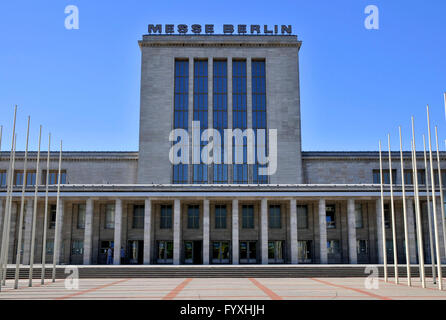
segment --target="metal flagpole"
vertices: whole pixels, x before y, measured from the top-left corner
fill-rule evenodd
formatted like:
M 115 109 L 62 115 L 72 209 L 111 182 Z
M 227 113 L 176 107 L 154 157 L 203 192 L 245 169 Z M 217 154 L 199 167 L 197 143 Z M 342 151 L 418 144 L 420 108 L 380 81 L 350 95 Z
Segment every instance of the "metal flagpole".
M 420 276 L 423 288 L 427 287 L 426 286 L 425 275 L 424 258 L 424 254 L 422 233 L 421 214 L 419 196 L 418 174 L 417 165 L 416 145 L 415 138 L 414 121 L 414 117 L 412 117 L 412 141 L 413 157 L 414 161 L 413 166 L 414 181 L 415 183 L 414 188 L 415 186 L 416 220 L 417 227 L 418 249 Z
M 394 263 L 394 267 L 395 283 L 397 284 L 399 283 L 398 270 L 397 250 L 396 235 L 395 217 L 394 206 L 393 186 L 392 167 L 391 153 L 390 138 L 390 134 L 388 134 L 388 139 L 389 159 L 388 157 L 389 165 L 390 186 L 391 200 L 391 206 L 392 228 L 392 237 L 393 243 Z
M 435 184 L 433 166 L 432 148 L 431 139 L 430 118 L 429 111 L 429 107 L 427 104 L 427 113 L 428 129 L 429 149 L 431 173 L 432 195 L 433 210 L 434 222 L 434 229 L 436 248 L 437 264 L 438 278 L 438 282 L 439 290 L 442 290 L 442 277 L 441 262 L 441 258 L 439 244 L 439 239 L 438 228 L 437 217 L 435 188 Z
M 438 139 L 437 126 L 435 128 L 436 139 L 437 157 L 437 161 L 439 180 L 440 191 L 441 207 L 441 218 L 443 233 L 444 248 L 446 251 L 446 230 L 444 220 L 445 214 L 444 199 L 442 181 L 441 169 L 440 160 L 440 156 Z M 441 264 L 441 260 L 437 263 Z
M 404 223 L 405 243 L 406 263 L 407 269 L 406 274 L 407 272 L 407 278 L 408 286 L 411 286 L 411 281 L 410 258 L 409 243 L 408 236 L 408 232 L 407 213 L 406 202 L 405 187 L 404 166 L 402 146 L 402 141 L 401 128 L 399 125 L 400 152 L 401 168 L 402 188 L 403 210 Z
M 388 282 L 387 258 L 386 249 L 386 244 L 385 225 L 384 206 L 383 185 L 383 176 L 382 161 L 381 140 L 379 140 L 379 148 L 380 170 L 380 176 L 381 202 L 381 206 L 382 228 L 382 232 L 383 252 L 384 274 L 385 283 L 386 282 Z
M 7 189 L 7 195 L 5 205 L 5 212 L 3 224 L 3 229 L 1 250 L 0 257 L 0 291 L 2 285 L 5 285 L 6 280 L 7 262 L 7 258 L 8 254 L 6 252 L 8 249 L 6 241 L 9 237 L 9 228 L 8 224 L 9 218 L 9 206 L 11 194 L 12 182 L 13 159 L 15 143 L 15 128 L 16 122 L 17 106 L 15 106 L 14 112 L 13 125 L 11 147 L 10 158 L 8 174 Z
M 49 132 L 48 145 L 47 163 L 46 180 L 45 198 L 44 217 L 43 239 L 42 254 L 41 279 L 41 283 L 42 285 L 44 284 L 45 276 L 45 272 L 46 252 L 47 232 L 48 210 L 48 192 L 49 180 L 50 158 L 51 134 Z
M 24 211 L 25 195 L 27 180 L 27 169 L 28 147 L 29 137 L 30 117 L 28 117 L 27 133 L 26 140 L 25 154 L 24 163 L 23 177 L 22 182 L 22 188 L 21 203 L 19 220 L 18 235 L 17 246 L 16 261 L 15 276 L 14 289 L 18 288 L 19 277 L 19 273 L 21 258 L 22 241 L 23 227 L 23 219 Z
M 430 199 L 429 182 L 428 177 L 427 175 L 429 171 L 427 163 L 426 149 L 425 138 L 424 133 L 423 135 L 424 157 L 426 181 L 425 182 L 426 186 L 427 202 L 427 210 L 428 218 L 429 230 L 430 248 L 431 262 L 432 268 L 433 282 L 435 285 L 436 281 L 435 256 L 434 249 L 434 243 L 432 231 L 432 222 L 430 206 Z
M 16 143 L 17 139 L 17 133 L 15 133 L 14 138 L 13 148 L 12 165 L 10 172 L 10 188 L 9 195 L 8 212 L 8 216 L 6 224 L 5 247 L 4 258 L 3 256 L 4 261 L 3 284 L 4 285 L 6 284 L 7 262 L 8 262 L 9 254 L 10 227 L 11 221 L 12 200 L 13 184 L 15 164 Z
M 60 207 L 60 192 L 61 172 L 62 150 L 62 141 L 61 139 L 60 146 L 59 162 L 58 175 L 57 196 L 56 205 L 56 221 L 55 230 L 54 243 L 53 260 L 52 281 L 53 282 L 55 282 L 56 268 L 56 258 L 58 254 L 58 250 L 59 244 L 57 240 L 59 232 L 60 225 L 60 221 L 59 221 L 62 215 L 59 213 Z
M 35 234 L 37 214 L 38 187 L 39 185 L 39 171 L 40 155 L 41 139 L 42 127 L 40 124 L 38 149 L 36 165 L 36 180 L 35 187 L 33 214 L 32 227 L 30 255 L 29 279 L 29 287 L 32 287 L 33 271 L 35 244 Z

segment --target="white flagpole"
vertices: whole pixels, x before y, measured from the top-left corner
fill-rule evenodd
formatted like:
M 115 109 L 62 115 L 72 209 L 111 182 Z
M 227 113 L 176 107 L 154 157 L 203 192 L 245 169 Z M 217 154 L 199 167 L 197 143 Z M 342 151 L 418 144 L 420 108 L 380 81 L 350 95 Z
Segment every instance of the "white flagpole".
M 7 270 L 8 250 L 7 240 L 9 237 L 9 220 L 10 206 L 9 204 L 11 200 L 11 189 L 13 184 L 12 180 L 13 176 L 12 173 L 13 169 L 13 156 L 15 153 L 15 128 L 16 122 L 17 106 L 15 106 L 14 112 L 13 125 L 11 147 L 10 158 L 8 174 L 7 189 L 7 194 L 5 206 L 5 214 L 3 224 L 3 229 L 1 250 L 0 257 L 0 292 L 1 290 L 1 286 L 6 284 L 6 274 Z
M 23 228 L 24 205 L 25 203 L 25 195 L 27 180 L 27 169 L 28 151 L 29 133 L 30 121 L 30 117 L 28 117 L 27 133 L 26 140 L 25 156 L 24 161 L 24 165 L 22 187 L 21 203 L 19 221 L 17 246 L 16 261 L 15 276 L 14 289 L 18 289 L 19 275 L 20 266 L 21 260 L 21 251 Z
M 425 137 L 423 133 L 424 158 L 426 182 L 425 180 L 426 187 L 427 201 L 427 208 L 428 220 L 429 228 L 430 250 L 431 260 L 432 270 L 433 282 L 435 285 L 436 281 L 435 257 L 434 248 L 434 241 L 432 231 L 432 222 L 430 206 L 430 195 L 428 175 L 429 171 L 427 163 L 426 148 Z
M 415 140 L 414 117 L 412 117 L 412 141 L 413 157 L 414 161 L 413 166 L 414 181 L 415 183 L 414 188 L 415 186 L 416 210 L 417 237 L 418 239 L 418 252 L 419 260 L 420 276 L 423 288 L 426 288 L 424 260 L 423 237 L 421 215 L 421 211 L 420 206 L 419 195 L 418 174 L 417 165 L 416 144 Z
M 390 138 L 390 134 L 388 134 L 388 139 L 389 159 L 388 157 L 389 165 L 390 184 L 391 202 L 391 206 L 392 228 L 392 233 L 393 247 L 394 263 L 394 267 L 395 283 L 397 284 L 399 283 L 398 270 L 397 248 L 396 237 L 396 230 L 395 219 L 394 204 L 393 187 L 392 166 L 391 153 Z
M 33 271 L 35 244 L 35 237 L 37 213 L 38 190 L 39 182 L 39 171 L 40 155 L 41 139 L 42 127 L 40 124 L 38 149 L 36 165 L 36 180 L 35 187 L 33 214 L 32 227 L 31 242 L 31 246 L 29 274 L 29 287 L 32 287 Z
M 381 202 L 382 232 L 383 252 L 384 274 L 385 283 L 386 282 L 388 282 L 387 258 L 386 249 L 386 245 L 385 224 L 384 206 L 383 185 L 383 174 L 382 161 L 381 140 L 379 140 L 379 148 L 380 170 L 380 178 Z
M 438 139 L 437 126 L 435 128 L 436 139 L 437 157 L 437 161 L 439 180 L 440 189 L 441 209 L 441 213 L 442 211 L 441 217 L 443 233 L 444 248 L 446 251 L 446 229 L 444 221 L 445 214 L 444 199 L 442 181 L 441 169 L 440 160 L 440 156 Z M 437 263 L 441 264 L 441 260 Z
M 48 191 L 49 181 L 50 159 L 50 155 L 51 137 L 51 133 L 49 133 L 48 144 L 47 164 L 46 179 L 45 199 L 44 218 L 43 236 L 42 255 L 41 276 L 41 282 L 42 286 L 44 284 L 45 276 L 45 272 L 46 252 L 47 232 L 48 210 Z
M 438 282 L 439 290 L 442 290 L 442 277 L 441 262 L 441 258 L 439 244 L 439 238 L 438 229 L 437 216 L 435 188 L 435 184 L 433 166 L 432 146 L 431 139 L 430 118 L 429 111 L 429 107 L 427 104 L 427 115 L 428 127 L 429 149 L 430 161 L 431 173 L 432 195 L 433 210 L 434 222 L 434 228 L 436 248 L 437 264 L 438 278 Z
M 406 201 L 405 186 L 404 167 L 403 154 L 402 145 L 402 141 L 401 126 L 399 126 L 400 151 L 401 168 L 402 188 L 403 210 L 404 223 L 405 243 L 406 263 L 407 269 L 406 274 L 407 272 L 407 280 L 408 286 L 411 286 L 410 253 L 409 247 L 408 232 L 407 212 Z
M 17 138 L 17 134 L 16 132 L 14 138 L 13 151 L 12 166 L 10 172 L 10 183 L 11 185 L 9 193 L 8 214 L 6 229 L 7 230 L 6 235 L 5 247 L 4 260 L 4 264 L 3 281 L 3 285 L 7 284 L 6 283 L 6 279 L 7 269 L 9 254 L 10 229 L 11 220 L 12 202 L 13 182 L 14 176 L 15 162 L 16 144 Z
M 61 139 L 60 146 L 59 162 L 58 175 L 57 196 L 56 205 L 56 221 L 55 230 L 54 243 L 53 260 L 52 281 L 53 282 L 55 282 L 56 270 L 56 263 L 58 252 L 59 243 L 58 242 L 58 237 L 60 225 L 60 221 L 58 220 L 63 216 L 59 213 L 60 207 L 60 194 L 61 172 L 62 150 L 62 141 Z

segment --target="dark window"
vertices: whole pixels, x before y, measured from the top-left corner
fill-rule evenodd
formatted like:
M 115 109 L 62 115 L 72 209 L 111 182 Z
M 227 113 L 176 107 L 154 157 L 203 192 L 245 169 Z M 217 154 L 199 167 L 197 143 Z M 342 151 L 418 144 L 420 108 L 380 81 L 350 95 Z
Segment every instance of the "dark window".
M 6 186 L 7 182 L 7 172 L 5 171 L 0 171 L 0 187 L 2 187 Z
M 49 185 L 54 185 L 58 184 L 58 170 L 50 170 L 49 173 Z M 66 170 L 61 170 L 61 184 L 67 184 L 67 175 Z M 42 172 L 42 184 L 45 185 L 46 185 L 47 173 L 46 169 L 45 171 L 44 169 Z
M 172 206 L 170 205 L 161 205 L 160 224 L 160 228 L 163 229 L 168 229 L 172 228 Z
M 226 229 L 227 227 L 226 221 L 227 213 L 226 205 L 216 205 L 215 208 L 215 228 L 218 229 Z
M 36 172 L 34 171 L 27 171 L 26 177 L 27 175 L 26 182 L 26 186 L 34 186 L 36 182 Z M 14 174 L 14 185 L 21 186 L 23 185 L 24 175 L 24 171 L 15 171 Z
M 174 129 L 183 129 L 188 130 L 188 103 L 189 81 L 189 64 L 187 60 L 175 60 L 174 101 Z M 183 184 L 188 183 L 188 165 L 181 163 L 179 164 L 173 165 L 173 184 Z M 180 152 L 177 156 L 181 156 Z
M 368 244 L 367 240 L 357 240 L 357 254 L 368 254 Z
M 57 208 L 57 206 L 55 205 L 50 205 L 50 212 L 49 216 L 50 220 L 49 227 L 50 229 L 54 229 L 56 224 Z
M 363 228 L 363 205 L 361 204 L 355 204 L 355 214 L 356 228 L 359 229 Z
M 72 248 L 71 253 L 73 255 L 81 255 L 83 254 L 84 244 L 83 240 L 73 240 L 72 244 Z
M 216 184 L 228 182 L 228 165 L 223 163 L 224 161 L 224 129 L 228 129 L 227 93 L 227 61 L 214 61 L 213 64 L 213 128 L 220 133 L 221 143 L 221 164 L 214 164 L 214 175 L 213 179 Z
M 144 205 L 134 205 L 133 210 L 133 222 L 132 227 L 135 229 L 143 229 L 144 227 Z
M 335 205 L 327 205 L 326 208 L 326 225 L 327 229 L 331 229 L 336 228 L 335 211 Z
M 434 178 L 435 184 L 438 188 L 439 184 L 439 178 L 438 169 L 434 169 Z M 443 187 L 445 185 L 446 177 L 446 170 L 441 170 L 441 177 Z
M 256 134 L 255 145 L 255 163 L 253 166 L 253 183 L 260 184 L 264 184 L 268 183 L 268 175 L 259 175 L 259 168 L 266 166 L 261 164 L 260 165 L 257 153 L 257 149 L 262 149 L 265 157 L 267 156 L 266 134 L 264 135 L 265 141 L 258 145 L 257 138 L 258 129 L 262 129 L 266 131 L 267 126 L 266 119 L 266 89 L 265 66 L 265 61 L 252 61 L 252 127 Z
M 280 205 L 272 205 L 270 206 L 269 207 L 269 227 L 272 228 L 281 228 L 281 209 Z
M 377 170 L 373 170 L 373 183 L 376 184 L 381 184 L 380 171 L 378 168 Z M 389 170 L 387 169 L 383 169 L 383 180 L 384 184 L 390 184 L 390 179 Z M 393 169 L 392 172 L 392 176 L 393 184 L 395 184 L 397 183 L 396 178 L 396 169 Z
M 46 243 L 46 254 L 48 255 L 52 255 L 54 251 L 54 240 L 47 240 Z
M 188 228 L 191 229 L 198 229 L 199 227 L 199 206 L 197 205 L 189 205 L 188 208 Z
M 390 228 L 391 224 L 391 220 L 390 207 L 388 204 L 384 204 L 384 212 L 385 224 L 385 228 Z
M 339 240 L 328 240 L 327 243 L 327 253 L 330 254 L 339 254 L 340 252 L 340 244 Z
M 308 206 L 306 205 L 298 205 L 297 208 L 297 227 L 300 229 L 308 229 Z
M 196 60 L 194 63 L 194 92 L 193 121 L 200 121 L 200 137 L 208 127 L 208 60 Z M 208 182 L 207 165 L 203 163 L 201 158 L 200 164 L 193 164 L 193 183 L 200 184 L 205 184 Z M 200 153 L 207 143 L 204 141 L 200 141 Z
M 84 204 L 80 204 L 78 207 L 77 225 L 77 228 L 80 229 L 84 229 L 85 227 L 86 208 L 86 205 Z
M 411 169 L 404 169 L 404 175 L 405 179 L 404 180 L 405 184 L 409 184 L 410 185 L 414 184 L 413 175 L 413 170 Z M 417 169 L 417 171 L 418 183 L 421 185 L 425 185 L 426 181 L 425 169 Z M 397 183 L 400 184 L 401 184 L 401 182 Z
M 254 228 L 254 209 L 253 205 L 243 205 L 242 208 L 242 228 L 246 229 L 250 229 Z
M 243 132 L 247 127 L 247 84 L 246 61 L 234 60 L 233 64 L 233 129 L 241 129 Z M 247 138 L 244 136 L 242 145 L 237 145 L 237 141 L 233 137 L 233 182 L 237 184 L 244 184 L 248 183 L 247 145 Z M 236 164 L 236 151 L 238 146 L 243 152 L 243 164 Z
M 111 203 L 110 203 L 105 206 L 105 229 L 114 229 L 115 227 L 115 205 Z

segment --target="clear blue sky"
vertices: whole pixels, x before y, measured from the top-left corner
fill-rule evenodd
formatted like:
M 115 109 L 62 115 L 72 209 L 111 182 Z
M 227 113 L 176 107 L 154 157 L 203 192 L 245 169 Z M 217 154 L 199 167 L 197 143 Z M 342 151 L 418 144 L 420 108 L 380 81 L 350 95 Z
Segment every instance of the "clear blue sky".
M 303 150 L 377 150 L 378 138 L 386 140 L 387 131 L 392 134 L 393 146 L 397 150 L 397 128 L 401 123 L 405 136 L 405 147 L 409 146 L 410 115 L 415 115 L 418 145 L 422 147 L 421 134 L 426 131 L 425 105 L 430 103 L 432 111 L 432 117 L 439 125 L 440 139 L 446 138 L 443 93 L 446 89 L 446 1 L 434 0 L 365 0 L 223 1 L 131 0 L 127 1 L 81 0 L 41 0 L 37 1 L 5 0 L 0 3 L 0 123 L 4 125 L 8 146 L 3 143 L 2 150 L 9 147 L 13 104 L 19 104 L 18 130 L 19 134 L 18 149 L 23 150 L 27 116 L 31 115 L 32 125 L 31 148 L 36 150 L 38 125 L 43 124 L 45 136 L 50 129 L 56 141 L 63 138 L 65 150 L 138 150 L 140 59 L 140 52 L 137 42 L 146 31 L 148 23 L 201 24 L 212 23 L 219 27 L 223 24 L 292 24 L 294 33 L 304 42 L 300 54 L 302 136 Z M 367 30 L 364 26 L 364 8 L 371 3 L 380 8 L 380 30 Z M 65 30 L 65 5 L 77 5 L 80 12 L 80 30 Z

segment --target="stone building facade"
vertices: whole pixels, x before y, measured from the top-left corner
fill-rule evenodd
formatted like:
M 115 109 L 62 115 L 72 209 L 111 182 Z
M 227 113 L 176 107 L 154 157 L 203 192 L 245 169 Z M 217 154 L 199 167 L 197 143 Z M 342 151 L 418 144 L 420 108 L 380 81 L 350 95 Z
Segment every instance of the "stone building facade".
M 377 175 L 379 171 L 379 154 L 375 152 L 306 152 L 301 150 L 301 129 L 299 79 L 299 51 L 301 43 L 296 36 L 253 36 L 145 35 L 139 43 L 142 56 L 139 152 L 64 152 L 62 164 L 63 183 L 61 187 L 59 211 L 56 206 L 57 153 L 51 153 L 47 245 L 43 248 L 46 166 L 42 158 L 38 186 L 35 262 L 39 264 L 45 252 L 47 262 L 53 261 L 54 241 L 61 243 L 55 255 L 60 264 L 107 264 L 107 250 L 112 247 L 114 264 L 365 264 L 383 263 L 382 223 L 384 224 L 388 261 L 393 262 L 390 184 L 384 186 L 385 208 L 385 221 L 382 220 L 380 187 Z M 178 127 L 177 112 L 183 112 L 180 128 L 191 131 L 193 121 L 207 119 L 207 127 L 236 128 L 241 111 L 242 128 L 278 129 L 277 172 L 263 180 L 258 178 L 256 164 L 242 163 L 240 173 L 235 165 L 227 165 L 223 175 L 214 165 L 192 164 L 177 171 L 168 156 L 172 143 L 168 138 L 171 131 Z M 16 153 L 8 262 L 15 263 L 23 178 L 24 152 Z M 22 263 L 29 264 L 33 213 L 36 153 L 30 152 L 27 171 L 31 173 L 25 194 Z M 398 262 L 405 262 L 403 207 L 399 153 L 394 153 L 393 169 Z M 411 262 L 417 263 L 416 232 L 413 184 L 406 180 L 409 247 Z M 6 178 L 9 172 L 10 152 L 0 152 L 0 231 L 3 227 L 6 208 Z M 426 260 L 430 261 L 428 222 L 425 187 L 423 183 L 420 188 L 424 251 Z M 437 209 L 441 252 L 444 260 L 444 215 Z M 405 173 L 410 180 L 411 154 L 404 152 Z M 417 155 L 421 179 L 424 172 L 423 153 Z M 441 165 L 446 167 L 446 154 L 441 153 Z M 389 177 L 388 161 L 384 161 L 384 173 Z M 187 89 L 177 91 L 177 83 L 185 84 Z M 257 126 L 259 117 L 264 117 L 264 126 Z M 224 117 L 221 123 L 215 120 L 223 111 Z M 437 208 L 442 208 L 437 190 Z M 55 230 L 56 218 L 60 223 L 60 230 Z M 180 171 L 182 181 L 175 180 Z M 223 181 L 215 182 L 218 174 Z

